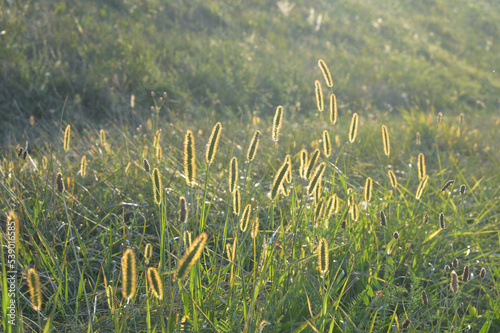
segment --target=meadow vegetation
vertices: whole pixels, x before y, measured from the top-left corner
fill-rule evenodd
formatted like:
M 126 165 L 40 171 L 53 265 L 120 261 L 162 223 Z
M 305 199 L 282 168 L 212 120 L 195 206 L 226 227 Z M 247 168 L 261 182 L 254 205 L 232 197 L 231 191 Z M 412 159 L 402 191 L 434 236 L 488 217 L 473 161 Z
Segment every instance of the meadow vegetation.
M 310 1 L 116 1 L 88 2 L 43 0 L 6 2 L 0 7 L 2 68 L 0 103 L 1 136 L 0 169 L 2 330 L 6 332 L 419 332 L 500 332 L 499 149 L 498 139 L 500 82 L 494 68 L 500 59 L 499 3 L 426 0 L 418 2 Z M 9 305 L 15 299 L 15 325 L 9 325 Z M 15 271 L 15 293 L 10 292 L 9 271 Z

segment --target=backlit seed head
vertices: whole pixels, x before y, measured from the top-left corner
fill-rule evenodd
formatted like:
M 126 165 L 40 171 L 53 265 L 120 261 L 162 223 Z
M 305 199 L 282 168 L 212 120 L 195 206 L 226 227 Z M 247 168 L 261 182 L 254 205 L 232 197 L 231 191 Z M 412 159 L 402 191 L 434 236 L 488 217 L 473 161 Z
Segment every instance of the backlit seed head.
M 66 152 L 69 150 L 70 140 L 71 128 L 72 127 L 68 124 L 65 130 L 64 135 L 63 147 Z
M 446 182 L 442 188 L 441 191 L 442 192 L 446 191 L 447 188 L 452 185 L 455 181 L 454 180 L 450 180 Z
M 423 305 L 426 306 L 428 305 L 429 301 L 427 294 L 425 290 L 422 290 L 421 296 L 422 302 Z
M 442 112 L 439 112 L 437 118 L 437 123 L 440 124 L 442 122 L 443 116 Z
M 10 210 L 10 211 L 7 216 L 7 224 L 8 230 L 12 230 L 12 226 L 14 227 L 13 232 L 14 230 L 14 239 L 15 251 L 16 255 L 17 255 L 19 248 L 19 235 L 20 227 L 19 218 L 17 214 L 16 214 L 14 210 Z M 12 241 L 12 233 L 9 237 L 9 240 Z M 11 249 L 10 247 L 9 245 L 9 249 Z
M 393 238 L 397 240 L 398 238 L 399 240 L 399 234 L 396 230 L 393 234 Z
M 184 146 L 184 169 L 186 180 L 188 186 L 194 186 L 196 177 L 196 162 L 195 145 L 195 141 L 194 136 L 191 130 L 187 130 L 185 135 Z
M 183 234 L 183 238 L 184 248 L 189 248 L 191 246 L 192 242 L 192 233 L 190 231 L 186 230 L 185 230 Z
M 147 245 L 146 243 L 144 255 L 146 265 L 150 263 L 149 262 L 152 256 L 153 249 L 151 244 L 149 242 Z
M 324 206 L 324 204 L 323 200 L 320 200 L 320 201 L 316 203 L 315 212 L 315 218 L 316 224 L 320 218 L 321 218 Z
M 330 121 L 332 125 L 336 124 L 338 116 L 337 108 L 337 104 L 336 95 L 332 93 L 330 96 L 330 109 L 329 107 L 330 113 Z
M 326 165 L 323 161 L 315 170 L 314 174 L 313 175 L 310 179 L 308 187 L 308 196 L 316 192 L 317 186 L 321 183 L 322 179 L 326 166 Z
M 179 200 L 179 218 L 180 222 L 185 223 L 187 222 L 188 218 L 188 209 L 185 197 L 183 196 L 181 196 Z
M 281 105 L 277 107 L 273 121 L 272 132 L 272 139 L 276 144 L 279 140 L 279 134 L 282 124 L 284 111 L 282 106 Z
M 151 291 L 159 301 L 163 299 L 163 288 L 161 279 L 159 274 L 156 268 L 152 267 L 149 267 L 147 271 L 147 277 L 149 286 Z
M 200 257 L 206 243 L 208 237 L 206 233 L 203 233 L 197 237 L 193 242 L 187 251 L 182 258 L 179 263 L 174 277 L 178 280 L 184 279 L 189 272 L 191 268 L 197 261 Z
M 330 136 L 328 131 L 324 129 L 323 134 L 323 143 L 324 153 L 327 158 L 331 156 L 332 149 L 331 144 Z
M 444 229 L 445 228 L 444 215 L 443 213 L 440 213 L 439 217 L 440 227 L 442 229 Z
M 102 147 L 105 147 L 106 145 L 106 134 L 104 130 L 102 128 L 100 131 L 100 143 Z
M 352 206 L 354 204 L 355 200 L 356 199 L 355 194 L 352 188 L 348 188 L 347 191 L 347 200 L 348 206 Z
M 323 218 L 327 220 L 331 217 L 330 216 L 334 213 L 336 207 L 335 206 L 337 205 L 335 205 L 337 198 L 335 194 L 334 194 L 328 198 L 324 212 Z
M 353 221 L 358 221 L 359 217 L 359 209 L 357 204 L 355 202 L 350 208 L 350 216 Z
M 63 178 L 61 173 L 57 173 L 56 180 L 56 181 L 58 192 L 62 193 L 65 189 Z
M 320 152 L 319 149 L 316 149 L 311 156 L 308 162 L 308 163 L 306 171 L 306 178 L 309 179 L 310 179 L 314 166 L 316 163 L 319 157 Z
M 466 185 L 461 185 L 460 188 L 460 194 L 463 195 L 465 193 L 466 189 Z
M 371 177 L 368 177 L 365 182 L 364 193 L 364 199 L 366 202 L 370 202 L 372 197 L 372 195 L 373 181 Z
M 318 269 L 322 276 L 328 271 L 329 265 L 329 257 L 328 244 L 325 238 L 322 238 L 319 242 L 317 251 L 318 257 Z
M 450 284 L 451 290 L 455 293 L 459 292 L 458 291 L 458 278 L 457 273 L 453 270 L 451 273 L 451 280 Z
M 208 165 L 212 164 L 213 160 L 214 160 L 218 145 L 221 131 L 222 127 L 220 122 L 216 123 L 216 124 L 212 130 L 211 135 L 208 142 L 208 147 L 206 153 L 206 159 Z
M 380 212 L 380 222 L 381 226 L 385 226 L 387 225 L 387 221 L 385 213 L 382 209 Z
M 389 133 L 387 127 L 384 125 L 382 125 L 382 132 L 383 146 L 385 155 L 389 156 L 390 154 L 390 142 Z
M 259 130 L 255 131 L 250 143 L 247 153 L 247 161 L 249 162 L 254 160 L 259 144 L 261 133 Z
M 107 285 L 105 288 L 106 290 L 106 294 L 107 298 L 108 308 L 113 311 L 114 309 L 114 295 L 113 288 L 111 285 Z
M 426 175 L 426 170 L 425 157 L 423 153 L 420 153 L 418 156 L 417 163 L 418 175 L 419 179 L 423 179 Z
M 248 203 L 244 210 L 240 221 L 240 229 L 242 232 L 246 232 L 247 229 L 249 224 L 251 212 L 251 205 L 249 204 Z
M 445 265 L 444 269 L 446 273 L 447 272 L 451 270 L 451 269 L 449 265 Z
M 290 166 L 286 174 L 286 181 L 287 183 L 291 183 L 292 179 L 292 163 L 290 155 L 286 155 L 285 160 Z
M 150 171 L 150 165 L 147 159 L 144 158 L 143 161 L 144 169 L 146 173 L 149 173 Z
M 35 119 L 33 115 L 31 115 L 29 119 L 30 126 L 34 126 L 35 122 Z
M 324 109 L 323 93 L 322 92 L 321 83 L 317 80 L 315 80 L 315 92 L 317 107 L 319 112 L 322 112 Z
M 470 266 L 466 265 L 465 264 L 463 272 L 462 279 L 464 282 L 468 282 L 470 277 L 469 267 Z
M 259 218 L 257 214 L 256 214 L 254 219 L 253 220 L 251 232 L 251 238 L 254 239 L 257 237 L 259 229 Z
M 416 199 L 419 200 L 421 197 L 424 191 L 428 181 L 429 176 L 428 175 L 424 175 L 426 176 L 421 180 L 417 189 L 416 195 Z
M 282 187 L 284 181 L 286 177 L 286 174 L 291 167 L 289 163 L 285 160 L 285 161 L 276 174 L 274 178 L 273 184 L 270 195 L 271 200 L 275 200 L 278 194 Z
M 452 261 L 452 267 L 456 269 L 457 267 L 458 269 L 459 264 L 459 260 L 456 258 L 455 257 Z
M 300 152 L 300 165 L 299 174 L 301 178 L 306 178 L 307 168 L 308 160 L 308 156 L 307 151 L 308 150 L 304 149 Z
M 234 214 L 239 215 L 240 213 L 241 206 L 240 191 L 241 190 L 237 189 L 233 192 L 233 210 Z
M 389 170 L 388 173 L 389 178 L 391 183 L 391 186 L 396 189 L 398 184 L 397 179 L 393 171 L 391 170 Z
M 349 142 L 353 143 L 355 140 L 357 135 L 358 129 L 359 118 L 357 113 L 353 113 L 353 114 L 349 131 Z
M 87 162 L 86 155 L 83 155 L 81 159 L 80 169 L 80 173 L 82 177 L 85 177 L 86 175 L 86 170 Z
M 416 135 L 416 141 L 415 139 L 416 145 L 421 145 L 421 139 L 420 134 L 418 131 Z
M 156 204 L 159 205 L 162 203 L 162 193 L 163 195 L 162 186 L 162 181 L 160 171 L 156 168 L 155 168 L 152 173 L 153 189 L 154 199 Z
M 132 299 L 135 294 L 136 288 L 136 281 L 137 277 L 136 272 L 136 266 L 135 255 L 132 249 L 127 248 L 124 253 L 121 261 L 122 271 L 122 282 L 123 286 L 122 293 L 123 297 L 128 300 Z
M 482 268 L 479 275 L 480 279 L 484 279 L 486 275 L 486 269 L 484 268 Z
M 329 70 L 325 62 L 321 59 L 318 60 L 318 65 L 320 68 L 325 80 L 326 85 L 331 88 L 332 86 L 333 88 L 333 83 L 331 75 Z
M 41 311 L 42 305 L 42 298 L 40 281 L 39 276 L 35 269 L 31 267 L 28 271 L 27 278 L 30 294 L 30 298 L 32 305 L 33 309 L 36 311 Z
M 234 193 L 235 189 L 237 188 L 238 174 L 238 162 L 236 158 L 237 157 L 233 157 L 230 162 L 229 173 L 229 189 L 230 193 Z

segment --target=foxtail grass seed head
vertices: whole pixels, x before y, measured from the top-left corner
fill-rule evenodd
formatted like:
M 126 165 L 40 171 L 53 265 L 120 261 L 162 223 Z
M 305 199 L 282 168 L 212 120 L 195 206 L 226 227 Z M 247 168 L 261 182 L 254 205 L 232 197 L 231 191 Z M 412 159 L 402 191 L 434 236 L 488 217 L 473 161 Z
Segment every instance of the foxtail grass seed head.
M 270 199 L 274 201 L 278 194 L 280 189 L 281 188 L 286 177 L 286 173 L 287 173 L 289 168 L 291 167 L 289 163 L 285 160 L 285 161 L 276 174 L 274 178 L 273 184 L 270 195 Z
M 385 155 L 389 156 L 390 154 L 390 142 L 389 133 L 387 127 L 384 125 L 382 125 L 382 132 L 383 146 Z
M 409 327 L 411 323 L 411 320 L 410 319 L 406 319 L 403 323 L 402 325 L 402 329 L 405 330 L 407 330 Z
M 34 127 L 33 126 L 35 125 L 35 118 L 32 114 L 29 119 L 30 126 Z
M 325 238 L 322 238 L 319 242 L 317 251 L 318 255 L 318 270 L 323 277 L 328 270 L 329 266 L 329 257 L 328 244 Z
M 328 131 L 324 129 L 323 134 L 323 143 L 324 153 L 327 158 L 331 156 L 332 149 L 330 136 Z
M 465 264 L 463 272 L 462 279 L 464 282 L 468 282 L 470 277 L 469 267 L 470 266 L 466 265 Z
M 158 144 L 156 147 L 156 158 L 158 165 L 162 159 L 162 147 Z
M 320 201 L 316 203 L 315 212 L 315 220 L 317 223 L 320 219 L 321 218 L 324 206 L 324 204 L 323 200 L 320 200 Z
M 57 172 L 56 180 L 57 188 L 58 192 L 62 193 L 65 189 L 63 178 L 62 174 L 59 172 L 58 174 Z
M 237 188 L 238 174 L 238 162 L 236 158 L 237 157 L 233 157 L 230 162 L 229 173 L 229 189 L 230 193 L 234 193 L 235 189 Z
M 399 240 L 399 234 L 396 230 L 393 234 L 393 238 L 397 240 L 398 238 Z
M 421 180 L 417 189 L 416 195 L 416 199 L 419 200 L 421 197 L 424 191 L 428 181 L 429 176 L 427 175 L 425 175 L 425 177 L 421 179 Z
M 178 280 L 184 279 L 189 272 L 191 268 L 197 261 L 200 257 L 206 243 L 208 237 L 206 233 L 202 233 L 195 239 L 187 251 L 182 258 L 179 263 L 174 277 Z
M 315 80 L 315 91 L 316 101 L 317 107 L 319 112 L 322 112 L 324 109 L 323 92 L 322 94 L 321 82 L 320 84 L 319 80 Z
M 161 133 L 160 131 L 156 131 L 153 143 L 153 147 L 155 147 L 155 148 L 159 145 L 160 141 Z
M 350 216 L 353 221 L 358 221 L 359 217 L 359 209 L 357 204 L 355 202 L 350 208 Z
M 195 186 L 196 170 L 196 164 L 195 145 L 195 141 L 194 136 L 191 130 L 187 130 L 185 135 L 184 148 L 184 169 L 186 180 L 188 186 Z
M 276 144 L 279 140 L 279 134 L 282 124 L 284 111 L 282 106 L 281 105 L 277 107 L 273 121 L 272 132 L 272 139 Z
M 87 162 L 86 155 L 83 155 L 81 159 L 80 169 L 80 173 L 82 177 L 85 177 L 86 175 L 86 170 Z
M 459 292 L 458 291 L 458 278 L 457 273 L 453 270 L 451 273 L 451 280 L 450 284 L 451 290 L 455 293 Z
M 316 163 L 319 157 L 320 152 L 319 149 L 316 149 L 311 156 L 308 162 L 308 165 L 306 171 L 306 178 L 309 179 L 310 179 L 314 166 Z
M 445 229 L 444 214 L 442 213 L 440 213 L 439 217 L 440 227 L 441 229 Z
M 41 311 L 42 305 L 42 297 L 40 281 L 39 276 L 35 269 L 31 267 L 28 271 L 27 278 L 30 294 L 30 298 L 32 305 L 33 309 L 36 311 Z
M 352 188 L 348 188 L 347 191 L 347 200 L 348 206 L 352 206 L 354 204 L 355 200 L 355 194 Z
M 449 272 L 451 269 L 449 265 L 445 265 L 444 268 L 445 272 Z
M 335 210 L 335 203 L 337 198 L 335 194 L 334 194 L 328 198 L 325 209 L 323 217 L 328 220 L 334 212 Z
M 145 159 L 147 158 L 148 154 L 148 146 L 144 146 L 142 154 L 142 158 Z
M 145 249 L 144 256 L 146 265 L 150 263 L 149 262 L 152 256 L 153 249 L 151 244 L 149 243 L 147 243 L 145 247 Z
M 321 182 L 326 166 L 324 162 L 317 166 L 314 173 L 310 179 L 308 187 L 308 195 L 310 195 L 314 193 Z
M 387 225 L 387 221 L 385 213 L 382 209 L 380 212 L 380 222 L 381 226 L 385 226 Z
M 332 93 L 330 96 L 330 121 L 332 125 L 335 125 L 337 121 L 338 115 L 337 108 L 337 104 L 336 95 Z
M 459 264 L 459 260 L 456 258 L 455 257 L 452 261 L 452 267 L 456 269 L 458 268 Z
M 440 124 L 442 122 L 443 116 L 442 112 L 439 112 L 437 116 L 437 123 Z
M 150 171 L 150 165 L 147 159 L 144 158 L 143 161 L 144 169 L 146 173 L 149 173 Z
M 159 205 L 162 203 L 162 192 L 163 194 L 162 187 L 162 181 L 160 171 L 156 168 L 155 168 L 152 173 L 153 188 L 154 198 L 156 204 Z
M 23 147 L 20 147 L 18 153 L 18 157 L 21 158 L 21 154 L 22 155 L 24 150 Z
M 426 306 L 428 305 L 429 301 L 427 294 L 425 290 L 422 290 L 421 296 L 422 302 L 423 305 Z
M 134 297 L 136 289 L 136 280 L 137 280 L 135 255 L 132 249 L 127 248 L 124 253 L 121 261 L 122 271 L 122 283 L 123 287 L 122 292 L 123 297 L 128 301 Z
M 19 248 L 19 237 L 20 225 L 18 216 L 15 212 L 14 210 L 10 210 L 10 211 L 7 216 L 7 222 L 6 220 L 7 230 L 9 231 L 13 230 L 14 232 L 14 236 L 15 254 L 17 255 Z M 12 236 L 9 236 L 9 240 L 12 241 Z M 9 250 L 11 249 L 9 246 Z
M 240 229 L 242 232 L 246 232 L 247 229 L 249 224 L 251 212 L 251 205 L 249 204 L 247 204 L 243 212 L 240 222 Z
M 421 144 L 421 139 L 420 134 L 418 131 L 416 135 L 416 139 L 415 141 L 416 145 L 420 146 Z
M 106 145 L 106 134 L 104 130 L 102 128 L 100 131 L 100 143 L 102 147 L 105 147 Z
M 185 248 L 189 248 L 191 246 L 192 242 L 192 233 L 190 232 L 191 231 L 185 230 L 183 234 L 183 240 L 184 246 Z
M 68 125 L 67 126 L 64 133 L 64 142 L 63 147 L 66 152 L 69 150 L 70 140 L 71 131 L 71 127 L 72 126 Z
M 486 275 L 486 269 L 484 268 L 482 268 L 479 275 L 480 279 L 484 279 Z
M 393 188 L 397 188 L 398 183 L 397 180 L 397 179 L 393 171 L 391 170 L 389 170 L 388 173 L 388 175 L 390 179 L 391 185 Z
M 266 326 L 271 325 L 271 323 L 265 320 L 262 320 L 259 324 L 259 326 L 257 332 L 258 333 L 262 333 L 264 330 Z
M 250 162 L 254 160 L 259 144 L 261 135 L 261 132 L 257 130 L 258 131 L 255 131 L 250 143 L 247 153 L 246 158 L 247 156 L 247 161 Z
M 305 179 L 306 178 L 308 159 L 308 154 L 306 149 L 302 149 L 300 153 L 300 165 L 299 174 L 301 178 Z
M 240 190 L 238 189 L 236 189 L 233 193 L 233 211 L 235 215 L 239 215 L 240 214 L 241 206 Z
M 425 157 L 423 153 L 420 153 L 418 156 L 417 163 L 418 175 L 419 179 L 423 179 L 426 175 L 426 170 Z
M 254 219 L 253 220 L 251 232 L 251 238 L 254 239 L 257 237 L 259 229 L 259 218 L 257 214 L 256 214 Z
M 442 188 L 441 191 L 442 192 L 446 191 L 447 188 L 452 185 L 455 181 L 454 180 L 450 180 L 446 182 Z
M 463 195 L 464 195 L 464 194 L 466 190 L 466 185 L 461 185 L 460 188 L 460 194 Z
M 211 135 L 208 142 L 208 147 L 206 151 L 206 158 L 207 164 L 211 165 L 214 160 L 218 145 L 222 127 L 220 122 L 216 123 L 212 130 Z
M 341 227 L 344 231 L 347 225 L 346 219 L 345 221 L 344 219 L 341 223 Z
M 367 203 L 371 201 L 372 195 L 373 181 L 371 177 L 368 177 L 365 182 L 364 193 L 364 199 Z
M 290 155 L 286 155 L 285 160 L 290 166 L 286 174 L 286 181 L 287 183 L 291 183 L 292 179 L 292 164 Z
M 352 117 L 351 123 L 349 131 L 349 142 L 354 143 L 355 140 L 357 135 L 358 129 L 359 118 L 357 113 L 354 113 Z
M 156 268 L 152 267 L 149 267 L 147 271 L 147 277 L 149 286 L 151 291 L 159 301 L 163 299 L 163 288 L 161 279 L 159 274 Z
M 318 60 L 318 65 L 320 68 L 325 80 L 326 85 L 331 88 L 332 86 L 333 88 L 333 83 L 331 75 L 329 70 L 325 62 L 321 59 Z
M 185 223 L 187 223 L 188 217 L 188 209 L 185 197 L 183 196 L 181 196 L 179 200 L 179 218 L 180 222 Z
M 113 288 L 111 285 L 107 285 L 105 289 L 106 289 L 106 294 L 107 298 L 108 308 L 113 311 L 114 309 L 114 295 Z

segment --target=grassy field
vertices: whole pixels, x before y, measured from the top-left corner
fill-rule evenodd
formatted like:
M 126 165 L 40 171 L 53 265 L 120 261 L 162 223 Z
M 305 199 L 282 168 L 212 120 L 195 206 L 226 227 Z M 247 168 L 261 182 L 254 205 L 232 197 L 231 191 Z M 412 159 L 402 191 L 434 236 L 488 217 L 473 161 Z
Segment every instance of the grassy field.
M 6 2 L 0 6 L 2 74 L 0 79 L 1 161 L 0 167 L 2 331 L 8 332 L 344 332 L 500 332 L 500 325 L 499 142 L 498 138 L 500 82 L 494 68 L 499 62 L 500 6 L 495 2 L 421 1 L 417 3 L 348 1 L 279 2 L 127 1 L 82 2 L 45 0 L 37 2 Z M 317 60 L 323 59 L 331 71 L 333 88 Z M 338 105 L 330 103 L 334 92 Z

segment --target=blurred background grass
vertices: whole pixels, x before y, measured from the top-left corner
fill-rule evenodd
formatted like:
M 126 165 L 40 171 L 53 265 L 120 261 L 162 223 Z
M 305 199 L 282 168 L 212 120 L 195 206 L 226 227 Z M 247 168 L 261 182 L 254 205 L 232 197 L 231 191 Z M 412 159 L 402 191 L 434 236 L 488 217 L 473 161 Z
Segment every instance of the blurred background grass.
M 138 115 L 147 116 L 151 102 L 150 91 L 167 91 L 169 113 L 185 116 L 239 116 L 272 114 L 276 105 L 281 104 L 293 115 L 311 115 L 315 109 L 313 80 L 320 75 L 316 60 L 323 57 L 332 72 L 341 111 L 419 109 L 441 111 L 446 115 L 481 111 L 496 112 L 500 104 L 500 80 L 495 69 L 500 60 L 499 36 L 500 32 L 500 3 L 496 1 L 423 0 L 419 1 L 314 1 L 183 1 L 179 0 L 37 1 L 2 1 L 0 13 L 0 62 L 0 132 L 3 136 L 27 121 L 30 115 L 58 123 L 64 108 L 64 120 L 71 123 L 87 121 L 124 121 Z M 132 93 L 137 97 L 135 110 L 129 106 Z

